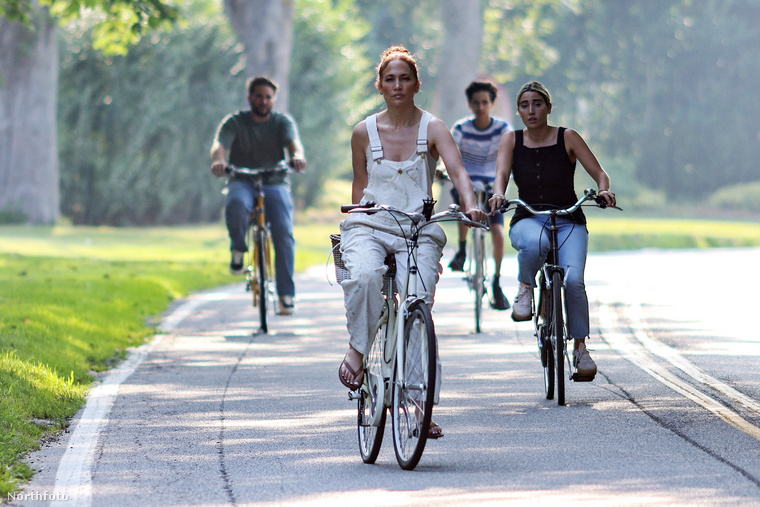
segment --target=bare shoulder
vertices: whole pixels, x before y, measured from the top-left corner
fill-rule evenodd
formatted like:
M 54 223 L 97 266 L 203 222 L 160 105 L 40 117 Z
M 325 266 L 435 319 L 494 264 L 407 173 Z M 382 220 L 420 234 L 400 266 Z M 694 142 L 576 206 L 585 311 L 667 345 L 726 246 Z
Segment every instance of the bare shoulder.
M 353 129 L 352 135 L 357 136 L 361 136 L 368 137 L 366 121 L 366 119 L 365 119 L 356 124 Z
M 500 142 L 501 146 L 509 147 L 513 147 L 515 144 L 516 131 L 512 130 L 507 130 L 502 136 Z
M 563 135 L 566 145 L 581 143 L 585 143 L 582 137 L 578 132 L 571 128 L 565 128 Z
M 437 132 L 443 131 L 450 132 L 445 122 L 436 116 L 433 115 L 430 120 L 428 125 L 428 129 L 432 131 Z
M 351 142 L 353 146 L 355 143 L 364 144 L 369 144 L 369 137 L 367 129 L 366 120 L 362 120 L 353 128 Z
M 444 121 L 433 115 L 428 124 L 428 138 L 433 144 L 437 144 L 439 142 L 446 142 L 450 140 L 453 142 L 453 138 L 451 133 Z

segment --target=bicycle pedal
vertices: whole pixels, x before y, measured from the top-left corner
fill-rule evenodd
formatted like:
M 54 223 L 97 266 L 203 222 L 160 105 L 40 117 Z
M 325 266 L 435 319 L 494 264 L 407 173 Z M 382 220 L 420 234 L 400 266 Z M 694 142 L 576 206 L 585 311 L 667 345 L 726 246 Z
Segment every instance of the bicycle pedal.
M 362 396 L 360 391 L 356 390 L 358 391 L 349 391 L 348 394 L 348 400 L 351 401 L 355 401 L 361 399 Z

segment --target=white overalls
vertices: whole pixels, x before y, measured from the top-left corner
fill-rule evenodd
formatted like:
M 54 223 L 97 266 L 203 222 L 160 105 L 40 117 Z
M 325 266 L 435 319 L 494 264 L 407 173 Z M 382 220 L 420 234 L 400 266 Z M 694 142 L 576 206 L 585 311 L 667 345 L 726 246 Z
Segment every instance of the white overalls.
M 397 268 L 396 280 L 400 287 L 404 282 L 408 258 L 404 234 L 409 235 L 410 225 L 398 216 L 393 217 L 388 213 L 379 213 L 372 215 L 354 214 L 341 222 L 341 251 L 343 260 L 351 278 L 340 283 L 344 290 L 347 324 L 351 346 L 365 356 L 369 350 L 370 340 L 381 313 L 383 300 L 381 292 L 382 278 L 387 269 L 383 262 L 388 253 L 395 253 Z M 370 143 L 367 150 L 368 185 L 364 192 L 363 202 L 373 201 L 409 212 L 421 212 L 424 199 L 431 198 L 436 162 L 428 152 L 427 141 L 427 128 L 432 115 L 424 110 L 420 123 L 416 151 L 408 160 L 399 162 L 384 159 L 375 115 L 368 117 L 366 122 Z M 429 305 L 433 304 L 435 287 L 442 269 L 439 261 L 447 238 L 439 225 L 425 226 L 420 235 L 417 259 L 419 270 L 418 293 Z M 403 233 L 397 223 L 397 219 L 401 220 Z

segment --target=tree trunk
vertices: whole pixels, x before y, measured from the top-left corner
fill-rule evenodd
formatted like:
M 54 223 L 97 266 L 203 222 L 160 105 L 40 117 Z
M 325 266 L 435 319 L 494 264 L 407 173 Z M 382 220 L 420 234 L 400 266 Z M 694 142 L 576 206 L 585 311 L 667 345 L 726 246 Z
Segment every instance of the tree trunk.
M 286 111 L 288 104 L 288 83 L 292 45 L 292 22 L 293 4 L 292 0 L 224 0 L 225 12 L 231 24 L 244 44 L 246 58 L 247 72 L 249 76 L 265 75 L 278 84 L 276 110 Z
M 469 114 L 464 90 L 471 81 L 477 79 L 483 36 L 483 14 L 479 1 L 466 0 L 441 0 L 441 13 L 444 26 L 444 40 L 441 49 L 441 61 L 438 74 L 438 87 L 436 100 L 439 117 L 450 127 L 457 120 Z
M 59 173 L 56 120 L 58 73 L 58 42 L 54 23 L 42 9 L 34 20 L 35 28 L 31 31 L 19 24 L 0 19 L 0 220 L 19 219 L 36 224 L 55 222 L 59 215 Z

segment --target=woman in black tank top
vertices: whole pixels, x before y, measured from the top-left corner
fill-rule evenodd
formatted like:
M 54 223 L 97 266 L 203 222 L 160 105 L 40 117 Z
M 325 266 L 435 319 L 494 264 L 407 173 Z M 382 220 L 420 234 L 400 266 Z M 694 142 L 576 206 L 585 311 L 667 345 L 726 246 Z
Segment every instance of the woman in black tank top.
M 526 128 L 522 130 L 505 133 L 500 143 L 493 197 L 491 201 L 492 211 L 496 210 L 504 203 L 507 184 L 511 174 L 516 184 L 520 198 L 536 209 L 568 208 L 578 200 L 573 186 L 575 169 L 577 160 L 597 184 L 599 195 L 610 205 L 615 205 L 615 196 L 610 190 L 610 178 L 580 135 L 575 130 L 548 125 L 548 117 L 552 110 L 551 97 L 546 87 L 537 81 L 524 84 L 517 96 L 517 111 Z M 565 267 L 568 322 L 570 334 L 575 340 L 575 362 L 580 374 L 592 376 L 596 374 L 596 366 L 584 345 L 589 333 L 588 301 L 583 278 L 588 247 L 588 234 L 585 217 L 580 209 L 570 216 L 558 218 L 560 249 L 560 264 Z M 532 315 L 532 301 L 536 275 L 548 251 L 547 230 L 547 217 L 535 216 L 518 207 L 510 223 L 510 239 L 518 254 L 520 288 L 513 309 L 512 318 L 517 321 L 531 320 Z

